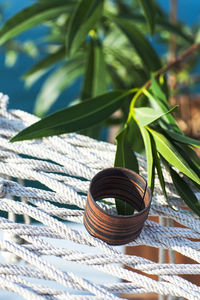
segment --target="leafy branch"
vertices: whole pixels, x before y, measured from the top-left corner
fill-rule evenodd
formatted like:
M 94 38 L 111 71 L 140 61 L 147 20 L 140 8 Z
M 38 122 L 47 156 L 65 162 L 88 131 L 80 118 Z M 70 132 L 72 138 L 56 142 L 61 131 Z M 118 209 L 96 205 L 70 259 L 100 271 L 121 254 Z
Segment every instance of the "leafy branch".
M 181 62 L 183 62 L 186 58 L 192 54 L 200 48 L 200 43 L 196 43 L 192 45 L 187 49 L 179 56 L 167 64 L 165 66 L 155 73 L 155 78 L 158 79 L 163 74 L 164 74 L 171 69 L 178 66 Z M 148 89 L 151 84 L 151 80 L 148 80 L 144 86 L 145 89 Z
M 12 142 L 48 136 L 86 129 L 106 118 L 122 105 L 122 104 L 127 97 L 135 93 L 130 105 L 130 109 L 128 118 L 124 128 L 117 136 L 117 149 L 115 161 L 115 166 L 127 167 L 136 171 L 139 171 L 137 159 L 132 148 L 132 142 L 130 134 L 132 129 L 131 120 L 139 127 L 144 144 L 147 158 L 148 178 L 148 184 L 151 188 L 153 193 L 156 168 L 163 193 L 167 200 L 167 195 L 161 163 L 164 160 L 178 193 L 192 210 L 200 216 L 200 205 L 195 195 L 187 183 L 171 166 L 173 166 L 187 176 L 192 183 L 200 187 L 200 165 L 195 166 L 188 153 L 192 151 L 196 161 L 198 158 L 190 146 L 195 146 L 200 148 L 200 142 L 184 136 L 178 127 L 174 118 L 171 114 L 177 107 L 170 108 L 165 94 L 153 75 L 151 78 L 141 89 L 134 89 L 126 91 L 111 92 L 62 110 L 51 115 L 30 126 L 17 134 L 11 141 Z M 179 63 L 189 55 L 199 48 L 199 44 L 192 46 L 173 62 L 169 64 L 157 72 L 156 76 L 160 75 Z M 125 214 L 132 213 L 132 210 L 120 200 L 116 200 L 117 209 L 119 214 Z M 142 94 L 146 96 L 151 107 L 135 107 L 136 101 Z M 180 151 L 178 147 L 182 148 L 182 144 L 185 144 L 184 150 Z M 146 89 L 146 85 L 150 87 L 150 92 Z M 192 197 L 188 198 L 188 193 L 192 193 Z M 184 185 L 184 188 L 179 187 Z M 154 109 L 156 104 L 156 110 Z
M 79 103 L 54 113 L 44 118 L 20 132 L 10 140 L 13 142 L 44 137 L 77 131 L 93 136 L 102 128 L 102 124 L 109 121 L 112 115 L 116 110 L 121 109 L 123 126 L 116 138 L 117 146 L 115 165 L 129 168 L 139 172 L 137 157 L 134 152 L 138 151 L 139 145 L 144 144 L 147 159 L 148 179 L 148 185 L 154 190 L 155 173 L 157 173 L 163 193 L 167 200 L 167 192 L 163 170 L 163 165 L 167 169 L 179 194 L 185 202 L 196 214 L 200 216 L 200 207 L 196 197 L 190 186 L 194 185 L 200 190 L 200 160 L 192 147 L 200 147 L 200 142 L 185 136 L 178 127 L 175 119 L 172 113 L 177 107 L 170 108 L 168 98 L 168 89 L 166 81 L 163 75 L 172 68 L 177 66 L 188 57 L 200 48 L 200 44 L 193 44 L 195 39 L 181 24 L 174 25 L 168 22 L 168 18 L 154 0 L 140 0 L 136 1 L 86 0 L 75 1 L 55 0 L 50 1 L 44 0 L 22 10 L 5 23 L 0 30 L 0 45 L 6 44 L 15 37 L 27 30 L 39 24 L 45 24 L 49 29 L 49 33 L 44 37 L 48 51 L 47 55 L 34 65 L 23 77 L 28 85 L 32 85 L 44 75 L 48 75 L 40 91 L 36 103 L 35 110 L 40 117 L 45 114 L 63 91 L 78 79 L 83 77 L 83 84 L 80 92 Z M 149 41 L 147 35 L 157 33 L 160 39 L 165 41 L 161 33 L 165 31 L 175 34 L 180 41 L 180 48 L 186 50 L 174 60 L 163 67 L 160 58 Z M 133 213 L 132 209 L 117 199 L 116 203 L 119 214 Z M 184 176 L 180 175 L 178 169 Z
M 168 201 L 164 178 L 161 163 L 163 162 L 171 177 L 175 187 L 180 196 L 185 202 L 196 214 L 200 216 L 200 204 L 190 186 L 192 184 L 200 188 L 200 160 L 193 149 L 190 147 L 196 147 L 200 148 L 200 141 L 189 138 L 184 135 L 178 127 L 174 118 L 171 114 L 177 107 L 170 108 L 165 94 L 156 79 L 160 76 L 165 73 L 171 68 L 182 62 L 186 57 L 190 55 L 195 51 L 200 48 L 200 44 L 194 44 L 185 51 L 176 59 L 172 62 L 168 64 L 156 73 L 155 77 L 152 75 L 150 80 L 147 81 L 142 88 L 138 89 L 131 102 L 129 114 L 127 121 L 123 130 L 117 137 L 117 149 L 123 148 L 123 152 L 118 150 L 116 153 L 115 166 L 131 167 L 133 170 L 138 171 L 138 164 L 131 164 L 126 160 L 120 160 L 121 155 L 129 157 L 130 149 L 125 148 L 126 140 L 120 138 L 123 131 L 123 136 L 128 135 L 128 131 L 129 125 L 133 119 L 137 125 L 141 133 L 145 148 L 147 160 L 148 184 L 153 192 L 154 188 L 155 172 L 156 169 L 163 193 L 167 201 Z M 135 107 L 136 100 L 144 94 L 149 102 L 149 105 L 153 107 Z M 128 212 L 125 209 L 126 205 L 120 200 L 116 200 L 117 209 L 120 214 Z M 174 167 L 187 176 L 188 182 L 172 168 Z M 146 89 L 150 87 L 151 93 Z

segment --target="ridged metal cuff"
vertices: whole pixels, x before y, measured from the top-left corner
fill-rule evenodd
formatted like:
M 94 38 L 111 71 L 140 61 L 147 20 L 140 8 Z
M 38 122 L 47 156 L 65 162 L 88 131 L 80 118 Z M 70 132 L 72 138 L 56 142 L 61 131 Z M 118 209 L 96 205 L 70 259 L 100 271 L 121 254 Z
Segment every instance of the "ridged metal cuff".
M 139 235 L 148 216 L 151 202 L 151 192 L 148 187 L 145 179 L 133 171 L 123 168 L 108 168 L 101 171 L 95 175 L 90 184 L 84 216 L 84 224 L 88 232 L 92 235 L 102 240 L 111 245 L 121 245 L 132 241 Z M 112 215 L 103 210 L 98 204 L 97 201 L 106 198 L 116 198 L 127 202 L 138 211 L 132 215 Z

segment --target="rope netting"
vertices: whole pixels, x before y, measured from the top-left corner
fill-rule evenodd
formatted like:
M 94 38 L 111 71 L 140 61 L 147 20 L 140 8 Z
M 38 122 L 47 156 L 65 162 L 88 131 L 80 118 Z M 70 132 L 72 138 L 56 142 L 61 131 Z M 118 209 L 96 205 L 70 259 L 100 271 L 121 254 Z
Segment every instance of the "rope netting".
M 122 247 L 111 246 L 89 235 L 85 230 L 83 224 L 83 214 L 90 180 L 101 169 L 113 166 L 115 151 L 115 146 L 106 142 L 102 142 L 77 134 L 70 134 L 38 140 L 10 143 L 9 139 L 25 127 L 38 120 L 37 117 L 19 110 L 7 110 L 8 97 L 1 94 L 0 99 L 0 208 L 1 211 L 0 224 L 1 233 L 0 248 L 3 254 L 0 265 L 0 291 L 6 290 L 17 293 L 26 299 L 119 299 L 120 295 L 156 293 L 162 298 L 167 295 L 189 299 L 200 299 L 200 287 L 179 276 L 183 274 L 200 274 L 200 226 L 199 218 L 190 211 L 185 209 L 170 180 L 168 174 L 164 172 L 165 179 L 167 183 L 167 191 L 173 208 L 168 206 L 157 181 L 155 185 L 156 191 L 151 206 L 150 215 L 159 217 L 159 223 L 147 219 L 140 236 L 127 246 L 146 245 L 159 248 L 159 263 L 139 256 L 125 254 Z M 174 251 L 192 259 L 196 262 L 189 264 L 177 264 L 174 260 Z M 141 174 L 146 177 L 146 162 L 143 156 L 138 155 Z M 164 259 L 164 252 L 167 248 L 170 252 L 168 264 Z M 174 220 L 185 227 L 174 227 Z M 151 279 L 148 274 L 158 276 L 159 280 Z M 196 191 L 196 195 L 200 200 L 200 194 Z M 123 267 L 130 266 L 132 270 Z

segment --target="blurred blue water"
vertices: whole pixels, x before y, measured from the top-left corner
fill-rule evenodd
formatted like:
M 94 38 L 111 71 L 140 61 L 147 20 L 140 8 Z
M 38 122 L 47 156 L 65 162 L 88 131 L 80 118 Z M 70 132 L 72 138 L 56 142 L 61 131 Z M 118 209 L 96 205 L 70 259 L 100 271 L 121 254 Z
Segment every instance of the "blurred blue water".
M 5 65 L 5 57 L 4 53 L 2 49 L 0 49 L 0 92 L 3 92 L 4 94 L 8 94 L 10 99 L 9 103 L 9 107 L 12 108 L 22 109 L 29 112 L 33 112 L 34 103 L 37 95 L 40 89 L 42 84 L 47 77 L 47 75 L 44 76 L 38 81 L 30 88 L 28 89 L 24 87 L 24 83 L 21 79 L 21 76 L 35 64 L 35 61 L 31 58 L 24 54 L 20 54 L 15 65 L 11 68 L 7 68 Z M 36 1 L 30 0 L 11 0 L 7 1 L 3 0 L 0 0 L 0 5 L 6 3 L 6 9 L 4 9 L 4 20 L 6 20 L 19 11 L 35 2 Z M 76 84 L 63 93 L 56 103 L 50 110 L 53 111 L 60 109 L 64 107 L 78 96 L 79 89 L 81 83 L 79 79 Z M 44 33 L 48 29 L 42 26 L 38 26 L 20 35 L 19 40 L 21 41 L 30 40 L 39 40 Z M 36 59 L 39 60 L 41 57 Z
M 177 10 L 178 15 L 178 17 L 177 15 L 179 21 L 185 23 L 190 26 L 196 23 L 199 23 L 200 21 L 200 1 L 198 0 L 177 0 L 178 8 L 178 12 Z M 164 11 L 169 12 L 170 8 L 170 0 L 158 0 L 159 4 L 160 4 Z
M 34 63 L 33 59 L 30 58 L 25 55 L 20 55 L 15 66 L 11 68 L 5 68 L 5 57 L 1 48 L 0 50 L 0 91 L 4 93 L 9 95 L 10 99 L 9 107 L 14 108 L 22 109 L 29 112 L 32 112 L 35 100 L 40 88 L 46 77 L 45 76 L 29 89 L 25 89 L 23 81 L 20 78 Z M 178 20 L 185 22 L 189 25 L 191 25 L 200 21 L 200 0 L 178 0 Z M 6 9 L 4 10 L 5 16 L 4 14 L 5 20 L 9 18 L 14 14 L 19 11 L 24 7 L 28 6 L 35 2 L 32 0 L 6 0 L 0 0 L 0 6 L 2 3 L 6 3 Z M 81 81 L 79 80 L 76 84 L 66 91 L 61 96 L 51 110 L 52 111 L 65 107 L 67 104 L 77 97 L 80 89 Z M 39 26 L 36 28 L 32 29 L 25 33 L 20 36 L 19 40 L 35 39 L 39 39 L 47 28 Z M 159 0 L 160 5 L 162 6 L 165 11 L 169 11 L 170 1 L 168 0 Z M 154 46 L 158 52 L 162 53 L 166 50 L 164 46 L 155 45 Z M 199 71 L 200 67 L 196 70 Z

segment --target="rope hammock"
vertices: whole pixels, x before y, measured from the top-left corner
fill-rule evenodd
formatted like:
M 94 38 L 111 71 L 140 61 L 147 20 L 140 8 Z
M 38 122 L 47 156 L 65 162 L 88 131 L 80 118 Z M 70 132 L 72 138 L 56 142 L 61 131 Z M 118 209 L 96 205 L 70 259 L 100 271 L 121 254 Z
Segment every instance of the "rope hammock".
M 87 192 L 91 178 L 101 169 L 113 166 L 115 151 L 115 146 L 105 142 L 97 141 L 85 136 L 73 133 L 55 137 L 44 138 L 39 140 L 9 143 L 9 139 L 25 127 L 37 121 L 37 117 L 20 110 L 7 110 L 8 97 L 0 93 L 0 209 L 1 213 L 0 222 L 0 247 L 3 257 L 0 264 L 0 293 L 5 290 L 19 294 L 22 298 L 29 299 L 47 300 L 62 299 L 119 299 L 121 295 L 156 293 L 162 298 L 166 297 L 181 297 L 192 300 L 200 299 L 200 287 L 179 276 L 183 274 L 200 274 L 200 226 L 199 218 L 189 210 L 184 209 L 183 204 L 176 192 L 166 172 L 164 172 L 168 192 L 173 208 L 168 206 L 160 188 L 157 180 L 155 184 L 156 188 L 149 215 L 159 217 L 159 223 L 147 219 L 139 237 L 127 245 L 132 247 L 143 245 L 153 246 L 159 249 L 159 259 L 158 263 L 142 257 L 125 254 L 122 246 L 111 246 L 100 240 L 89 235 L 82 224 Z M 174 257 L 175 251 L 194 260 L 194 264 L 176 264 Z M 147 177 L 145 157 L 138 155 L 141 176 Z M 169 263 L 165 263 L 165 249 L 169 249 Z M 181 227 L 173 226 L 173 220 L 185 226 Z M 148 274 L 158 276 L 159 280 L 151 279 Z M 18 223 L 19 215 L 25 219 Z M 196 196 L 200 200 L 200 193 L 196 192 Z M 124 265 L 134 269 L 125 269 Z M 110 209 L 104 204 L 105 209 Z

